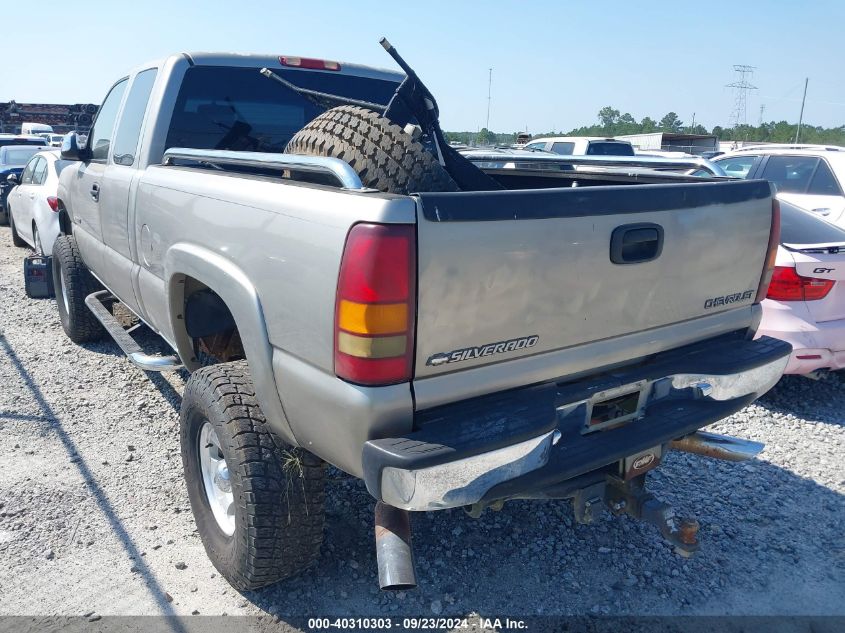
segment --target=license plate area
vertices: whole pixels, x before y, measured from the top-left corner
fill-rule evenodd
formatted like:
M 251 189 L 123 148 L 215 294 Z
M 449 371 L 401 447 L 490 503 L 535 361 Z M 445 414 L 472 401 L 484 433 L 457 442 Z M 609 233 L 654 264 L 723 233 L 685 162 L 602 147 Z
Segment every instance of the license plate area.
M 651 384 L 646 381 L 637 382 L 611 389 L 605 390 L 594 395 L 587 403 L 585 420 L 582 430 L 582 434 L 613 428 L 641 417 L 644 415 Z

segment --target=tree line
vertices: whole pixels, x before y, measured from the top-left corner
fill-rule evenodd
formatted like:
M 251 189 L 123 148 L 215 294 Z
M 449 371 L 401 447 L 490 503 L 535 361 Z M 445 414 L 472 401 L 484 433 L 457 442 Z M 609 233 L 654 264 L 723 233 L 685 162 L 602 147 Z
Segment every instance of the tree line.
M 628 112 L 623 113 L 612 106 L 605 106 L 598 112 L 596 124 L 575 128 L 566 133 L 558 132 L 532 133 L 532 137 L 551 136 L 615 136 L 633 134 L 661 132 L 699 134 L 712 134 L 724 141 L 748 141 L 786 143 L 795 141 L 797 125 L 783 121 L 764 122 L 756 126 L 746 124 L 733 127 L 715 126 L 710 130 L 700 124 L 684 124 L 676 112 L 669 112 L 657 121 L 647 115 L 638 121 Z M 448 141 L 476 145 L 509 145 L 515 142 L 518 133 L 497 133 L 482 127 L 481 132 L 445 132 Z M 841 145 L 845 146 L 845 125 L 832 128 L 805 124 L 801 126 L 800 143 L 811 143 Z

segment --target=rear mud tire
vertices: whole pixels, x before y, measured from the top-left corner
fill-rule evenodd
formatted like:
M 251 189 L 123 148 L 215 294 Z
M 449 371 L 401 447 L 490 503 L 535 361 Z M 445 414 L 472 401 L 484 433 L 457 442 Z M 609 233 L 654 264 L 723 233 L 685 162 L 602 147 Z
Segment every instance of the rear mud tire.
M 181 451 L 188 494 L 201 540 L 214 567 L 237 589 L 243 591 L 261 588 L 304 571 L 318 556 L 322 542 L 324 522 L 325 464 L 310 453 L 284 444 L 271 431 L 258 403 L 246 361 L 235 361 L 202 368 L 193 373 L 185 389 L 180 416 Z M 210 500 L 215 494 L 204 478 L 202 451 L 213 445 L 199 446 L 204 430 L 210 423 L 216 442 L 213 450 L 225 460 L 227 493 L 231 494 L 234 522 L 220 524 Z

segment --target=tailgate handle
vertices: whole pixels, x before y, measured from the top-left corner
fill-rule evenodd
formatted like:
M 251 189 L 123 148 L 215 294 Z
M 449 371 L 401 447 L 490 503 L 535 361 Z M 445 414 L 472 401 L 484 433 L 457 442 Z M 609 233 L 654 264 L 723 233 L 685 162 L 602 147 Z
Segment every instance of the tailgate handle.
M 616 264 L 631 264 L 647 262 L 658 258 L 662 252 L 664 233 L 662 226 L 652 223 L 636 223 L 617 227 L 612 233 L 610 248 L 610 260 Z

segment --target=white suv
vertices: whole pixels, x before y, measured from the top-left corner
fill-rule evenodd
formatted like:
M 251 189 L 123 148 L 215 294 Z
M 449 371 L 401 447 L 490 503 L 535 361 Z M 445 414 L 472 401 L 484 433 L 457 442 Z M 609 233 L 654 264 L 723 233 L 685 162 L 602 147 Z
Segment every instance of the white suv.
M 524 149 L 536 151 L 547 151 L 562 155 L 599 155 L 622 156 L 634 156 L 635 152 L 631 143 L 627 141 L 610 138 L 598 137 L 565 137 L 547 137 L 534 139 L 525 145 Z
M 717 164 L 730 176 L 745 178 L 756 178 L 769 180 L 777 186 L 778 198 L 818 214 L 829 222 L 845 227 L 845 148 L 832 146 L 760 146 L 741 149 L 712 159 Z

